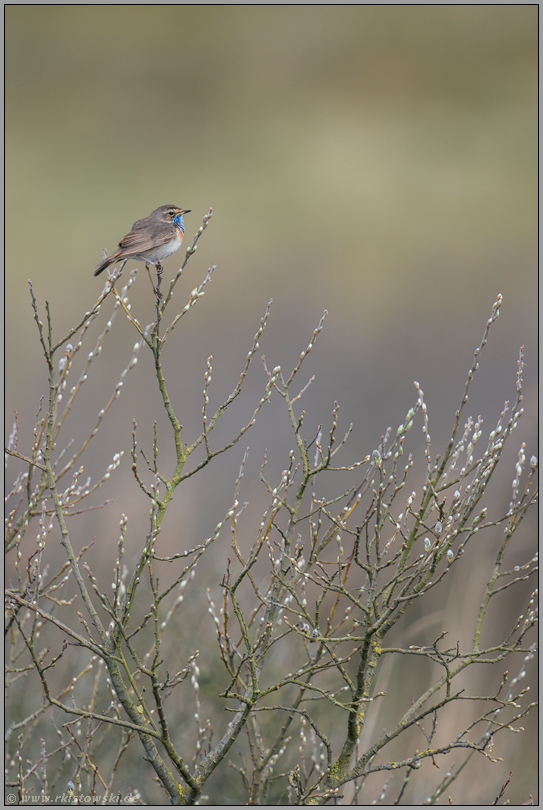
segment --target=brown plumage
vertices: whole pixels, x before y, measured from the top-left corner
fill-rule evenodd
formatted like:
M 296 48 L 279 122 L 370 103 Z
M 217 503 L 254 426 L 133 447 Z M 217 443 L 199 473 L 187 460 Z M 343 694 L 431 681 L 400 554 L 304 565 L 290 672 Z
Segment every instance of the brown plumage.
M 152 212 L 149 216 L 134 223 L 131 230 L 120 242 L 117 251 L 98 265 L 95 270 L 94 275 L 96 276 L 113 263 L 130 259 L 140 260 L 161 267 L 161 261 L 177 250 L 182 243 L 184 232 L 184 215 L 190 212 L 190 209 L 183 209 L 173 205 L 163 205 Z

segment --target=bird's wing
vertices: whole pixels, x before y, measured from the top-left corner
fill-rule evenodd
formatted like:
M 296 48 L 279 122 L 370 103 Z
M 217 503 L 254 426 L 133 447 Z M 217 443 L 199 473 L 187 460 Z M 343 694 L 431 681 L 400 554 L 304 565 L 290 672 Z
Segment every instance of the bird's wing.
M 136 253 L 143 252 L 162 245 L 170 241 L 175 236 L 175 232 L 171 226 L 163 225 L 158 225 L 152 228 L 145 226 L 141 229 L 136 227 L 140 222 L 136 222 L 131 232 L 124 237 L 119 244 L 119 248 L 124 252 Z

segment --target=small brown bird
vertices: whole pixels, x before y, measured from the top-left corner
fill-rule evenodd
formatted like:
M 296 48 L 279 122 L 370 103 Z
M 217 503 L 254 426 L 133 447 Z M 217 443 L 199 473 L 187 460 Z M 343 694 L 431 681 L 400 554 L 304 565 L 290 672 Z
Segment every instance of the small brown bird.
M 130 232 L 120 241 L 118 250 L 111 256 L 105 259 L 96 268 L 94 272 L 95 277 L 112 264 L 121 261 L 129 259 L 140 260 L 157 266 L 161 270 L 161 261 L 175 252 L 181 245 L 185 231 L 184 222 L 184 215 L 190 212 L 190 209 L 182 209 L 174 205 L 163 205 L 155 210 L 147 217 L 135 222 Z

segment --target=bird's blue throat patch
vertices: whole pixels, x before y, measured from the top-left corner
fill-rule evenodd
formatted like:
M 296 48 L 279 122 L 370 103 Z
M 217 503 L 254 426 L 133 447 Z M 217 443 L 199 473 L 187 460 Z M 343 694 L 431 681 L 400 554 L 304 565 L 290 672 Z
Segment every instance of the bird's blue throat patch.
M 181 214 L 177 214 L 173 219 L 173 223 L 178 226 L 183 233 L 185 232 L 184 219 L 183 215 Z

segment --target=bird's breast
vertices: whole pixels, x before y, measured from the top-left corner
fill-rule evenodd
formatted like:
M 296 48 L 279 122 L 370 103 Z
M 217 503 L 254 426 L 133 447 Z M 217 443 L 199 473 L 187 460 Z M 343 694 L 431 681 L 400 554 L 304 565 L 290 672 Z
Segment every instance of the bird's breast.
M 180 247 L 183 237 L 182 232 L 178 228 L 173 238 L 167 242 L 146 252 L 149 257 L 153 261 L 161 261 L 171 255 Z

